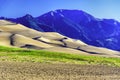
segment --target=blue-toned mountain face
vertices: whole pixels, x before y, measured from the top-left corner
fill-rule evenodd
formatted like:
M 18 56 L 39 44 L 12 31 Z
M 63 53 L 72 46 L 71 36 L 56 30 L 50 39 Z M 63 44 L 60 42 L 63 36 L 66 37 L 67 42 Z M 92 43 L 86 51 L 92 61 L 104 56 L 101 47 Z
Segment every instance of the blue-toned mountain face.
M 41 24 L 41 23 L 37 21 L 37 19 L 28 14 L 24 16 L 19 18 L 13 19 L 15 18 L 10 18 L 0 17 L 0 19 L 8 20 L 13 22 L 22 24 L 27 27 L 40 31 L 45 32 L 49 31 L 53 32 L 55 30 L 51 30 L 53 29 L 49 27 L 51 26 L 47 26 L 46 24 Z
M 20 23 L 30 28 L 35 29 L 39 31 L 51 32 L 57 32 L 62 34 L 71 38 L 78 39 L 79 39 L 88 44 L 100 47 L 104 47 L 115 50 L 119 50 L 120 52 L 120 37 L 119 39 L 120 33 L 120 23 L 118 21 L 111 19 L 99 19 L 94 17 L 83 11 L 77 10 L 66 10 L 60 9 L 62 10 L 51 11 L 45 14 L 35 18 L 29 15 L 24 16 L 16 19 L 6 19 L 17 23 Z

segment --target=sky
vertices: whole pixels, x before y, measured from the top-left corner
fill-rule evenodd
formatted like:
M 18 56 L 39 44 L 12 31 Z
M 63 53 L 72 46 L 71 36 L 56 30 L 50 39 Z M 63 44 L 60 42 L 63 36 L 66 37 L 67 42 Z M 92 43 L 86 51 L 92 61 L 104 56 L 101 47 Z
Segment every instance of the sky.
M 61 9 L 68 9 L 72 10 L 75 9 L 82 10 L 98 18 L 104 18 L 111 19 L 115 19 L 120 21 L 120 0 L 0 0 L 0 16 L 2 16 L 12 18 L 20 17 L 26 14 L 30 14 L 35 17 L 39 16 L 43 14 L 52 10 Z

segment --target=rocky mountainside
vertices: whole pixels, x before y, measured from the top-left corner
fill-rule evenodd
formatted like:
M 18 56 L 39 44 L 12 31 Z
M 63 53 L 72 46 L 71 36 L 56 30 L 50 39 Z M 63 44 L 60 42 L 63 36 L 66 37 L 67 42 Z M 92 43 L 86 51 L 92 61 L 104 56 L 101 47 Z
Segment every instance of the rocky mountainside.
M 119 48 L 120 42 L 120 37 L 119 39 L 120 33 L 120 22 L 117 21 L 113 19 L 100 19 L 96 18 L 89 14 L 83 11 L 79 10 L 69 10 L 61 9 L 59 10 L 51 11 L 42 15 L 38 17 L 32 17 L 32 16 L 28 14 L 22 17 L 14 19 L 12 18 L 0 18 L 3 19 L 9 20 L 11 21 L 22 24 L 28 27 L 39 31 L 46 32 L 57 32 L 61 34 L 71 38 L 80 40 L 90 45 L 91 45 L 99 47 L 103 47 L 111 49 L 120 51 L 120 46 Z

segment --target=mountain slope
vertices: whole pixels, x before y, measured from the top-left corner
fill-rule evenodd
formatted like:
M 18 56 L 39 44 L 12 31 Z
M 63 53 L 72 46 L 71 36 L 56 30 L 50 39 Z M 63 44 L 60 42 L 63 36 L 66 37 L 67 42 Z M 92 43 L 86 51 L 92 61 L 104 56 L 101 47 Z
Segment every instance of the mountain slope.
M 86 44 L 83 42 L 79 40 L 72 39 L 68 37 L 58 34 L 60 33 L 50 32 L 40 32 L 26 27 L 20 24 L 18 24 L 10 22 L 4 20 L 0 20 L 0 45 L 3 46 L 18 47 L 22 48 L 35 49 L 45 50 L 59 52 L 65 52 L 75 54 L 73 53 L 78 54 L 95 55 L 104 56 L 115 57 L 119 57 L 120 52 L 115 51 L 103 48 L 91 46 Z
M 120 37 L 119 39 L 120 33 L 120 23 L 112 19 L 99 19 L 95 18 L 92 16 L 82 11 L 76 10 L 55 10 L 57 11 L 52 11 L 45 14 L 37 18 L 40 23 L 46 24 L 53 27 L 55 30 L 55 31 L 65 35 L 66 36 L 76 39 L 82 40 L 83 41 L 88 44 L 96 46 L 105 47 L 110 49 L 119 50 L 120 50 L 119 43 L 120 45 Z
M 81 40 L 86 43 L 90 45 L 101 47 L 103 47 L 115 50 L 120 50 L 119 43 L 120 45 L 120 37 L 119 39 L 120 33 L 120 22 L 117 21 L 113 19 L 100 19 L 96 18 L 85 12 L 80 10 L 68 10 L 63 9 L 59 10 L 51 11 L 36 18 L 32 17 L 31 15 L 27 15 L 19 18 L 14 19 L 10 18 L 2 18 L 0 19 L 5 19 L 18 23 L 20 23 L 28 27 L 39 31 L 46 32 L 57 32 L 68 37 Z

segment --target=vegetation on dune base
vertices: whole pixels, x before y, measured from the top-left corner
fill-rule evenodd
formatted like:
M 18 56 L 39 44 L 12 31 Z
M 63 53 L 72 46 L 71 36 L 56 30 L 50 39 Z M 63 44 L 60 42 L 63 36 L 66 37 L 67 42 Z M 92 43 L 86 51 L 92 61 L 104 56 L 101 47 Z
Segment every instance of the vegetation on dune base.
M 27 62 L 35 62 L 50 63 L 68 63 L 75 64 L 73 63 L 78 64 L 83 64 L 83 65 L 85 64 L 90 65 L 88 64 L 98 65 L 96 64 L 101 65 L 105 65 L 116 66 L 120 66 L 120 58 L 111 58 L 96 56 L 79 55 L 75 54 L 60 53 L 58 52 L 51 52 L 39 50 L 31 50 L 16 48 L 0 47 L 0 61 L 12 61 Z

